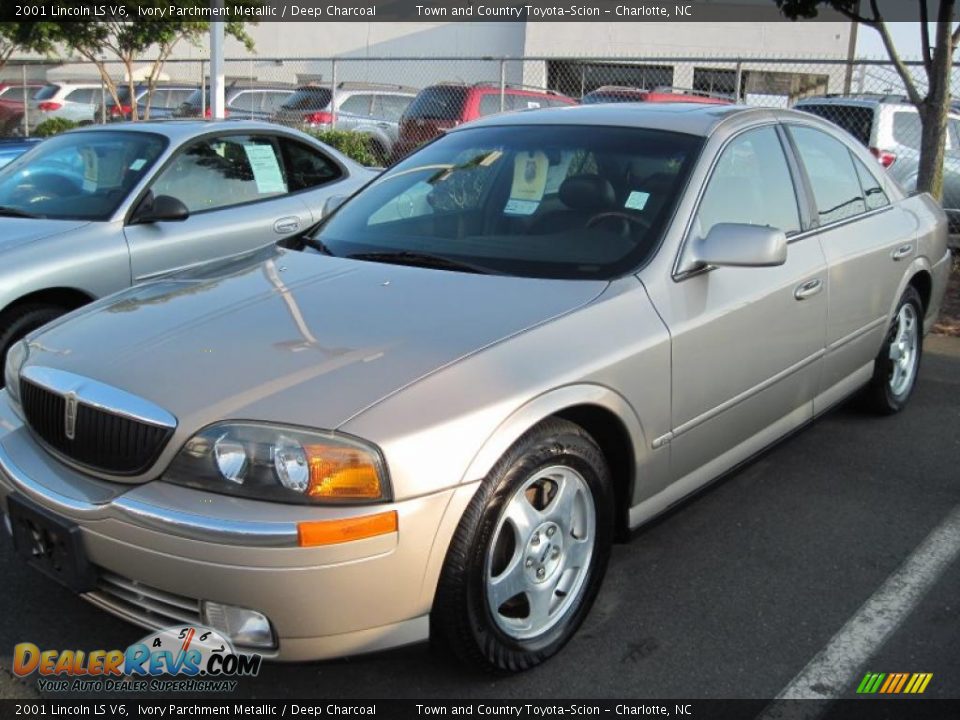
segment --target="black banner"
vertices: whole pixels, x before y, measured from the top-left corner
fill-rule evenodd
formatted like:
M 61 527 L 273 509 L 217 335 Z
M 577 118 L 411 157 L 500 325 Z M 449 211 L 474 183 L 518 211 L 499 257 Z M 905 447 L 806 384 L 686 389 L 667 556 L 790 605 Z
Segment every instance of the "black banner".
M 99 2 L 84 0 L 5 0 L 0 5 L 0 20 L 26 22 L 119 20 L 153 22 L 200 21 L 300 22 L 307 21 L 345 22 L 748 22 L 791 21 L 781 13 L 775 0 L 747 2 L 734 0 L 635 0 L 626 2 L 611 0 L 338 0 L 227 0 L 220 2 L 198 0 L 157 0 Z M 887 21 L 919 21 L 918 2 L 881 2 L 880 9 Z M 843 21 L 848 19 L 823 4 L 812 21 Z
M 761 720 L 822 718 L 826 720 L 939 720 L 960 716 L 960 700 L 893 699 L 883 700 L 870 698 L 834 701 L 700 700 L 384 700 L 270 700 L 242 701 L 177 698 L 170 700 L 0 700 L 0 720 L 12 718 L 47 718 L 102 717 L 111 720 L 168 720 L 216 717 L 285 718 L 296 720 L 312 720 L 316 718 L 384 718 L 410 720 L 439 717 L 464 717 L 488 720 L 535 720 L 548 717 L 629 718 L 671 717 L 704 720 Z

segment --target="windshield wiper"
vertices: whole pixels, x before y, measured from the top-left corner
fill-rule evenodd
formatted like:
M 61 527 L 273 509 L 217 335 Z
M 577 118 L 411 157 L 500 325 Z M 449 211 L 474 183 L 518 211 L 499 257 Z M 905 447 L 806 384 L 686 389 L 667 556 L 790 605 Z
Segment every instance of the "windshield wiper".
M 408 251 L 383 251 L 379 252 L 368 252 L 349 254 L 348 258 L 353 259 L 380 262 L 392 264 L 442 269 L 480 274 L 497 274 L 492 269 L 465 262 L 427 253 Z
M 299 242 L 306 246 L 310 247 L 327 256 L 335 256 L 333 252 L 320 240 L 309 235 L 305 235 L 299 238 Z
M 28 212 L 12 206 L 0 206 L 0 216 L 15 217 L 36 219 L 42 216 Z

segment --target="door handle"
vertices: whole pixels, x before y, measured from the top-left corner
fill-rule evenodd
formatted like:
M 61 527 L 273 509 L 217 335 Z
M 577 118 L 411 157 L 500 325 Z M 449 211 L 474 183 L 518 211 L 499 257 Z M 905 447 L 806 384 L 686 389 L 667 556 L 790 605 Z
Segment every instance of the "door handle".
M 286 217 L 276 220 L 273 226 L 275 232 L 279 234 L 285 234 L 294 232 L 300 228 L 300 221 L 298 217 L 292 216 L 290 217 Z
M 906 257 L 907 257 L 913 253 L 913 248 L 912 244 L 907 244 L 901 246 L 892 252 L 891 256 L 894 261 L 898 261 Z
M 819 293 L 823 288 L 822 279 L 816 278 L 803 283 L 796 288 L 794 294 L 795 299 L 802 301 Z

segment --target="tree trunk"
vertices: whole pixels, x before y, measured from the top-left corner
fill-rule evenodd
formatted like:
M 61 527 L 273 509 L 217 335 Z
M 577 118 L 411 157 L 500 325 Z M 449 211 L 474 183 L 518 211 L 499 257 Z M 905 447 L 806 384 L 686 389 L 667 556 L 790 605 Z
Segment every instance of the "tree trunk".
M 928 93 L 919 109 L 922 126 L 920 154 L 917 183 L 917 190 L 929 192 L 938 201 L 942 200 L 944 152 L 948 111 L 950 100 L 950 76 L 952 68 L 952 29 L 955 0 L 940 0 L 933 51 L 928 70 Z
M 919 110 L 922 124 L 919 167 L 918 165 L 917 190 L 923 192 L 928 192 L 936 199 L 940 201 L 942 197 L 943 183 L 944 141 L 947 121 L 947 103 L 942 101 L 938 103 L 927 101 Z

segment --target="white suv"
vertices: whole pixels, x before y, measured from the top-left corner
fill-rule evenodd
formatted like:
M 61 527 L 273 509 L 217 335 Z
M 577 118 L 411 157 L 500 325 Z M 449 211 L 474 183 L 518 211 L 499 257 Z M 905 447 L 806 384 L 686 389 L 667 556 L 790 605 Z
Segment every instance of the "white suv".
M 104 88 L 100 82 L 56 81 L 49 83 L 39 90 L 28 103 L 27 108 L 28 126 L 32 132 L 42 121 L 58 117 L 82 124 L 94 123 L 96 108 L 103 102 Z
M 866 146 L 877 159 L 906 190 L 913 191 L 916 186 L 921 140 L 921 122 L 916 107 L 900 95 L 849 95 L 804 98 L 796 103 L 795 109 L 811 113 L 837 124 Z M 948 116 L 944 166 L 944 187 L 942 204 L 949 218 L 951 234 L 960 232 L 960 114 L 951 111 Z

